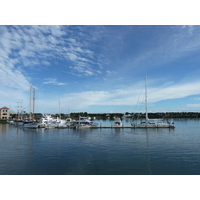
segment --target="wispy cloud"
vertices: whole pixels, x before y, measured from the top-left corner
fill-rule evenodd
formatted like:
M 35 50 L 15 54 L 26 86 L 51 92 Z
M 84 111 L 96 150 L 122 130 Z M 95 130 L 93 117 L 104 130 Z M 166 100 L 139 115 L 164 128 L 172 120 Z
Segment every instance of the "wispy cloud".
M 187 104 L 187 107 L 198 108 L 200 108 L 200 104 Z
M 28 90 L 29 88 L 30 83 L 29 82 L 24 76 L 21 71 L 17 69 L 13 69 L 12 67 L 6 67 L 4 64 L 0 63 L 0 84 L 7 87 L 14 88 L 21 90 Z
M 184 26 L 184 29 L 180 26 L 173 26 L 171 29 L 170 25 L 166 31 L 165 33 L 163 29 L 163 32 L 158 32 L 160 33 L 155 32 L 155 35 L 156 39 L 150 41 L 146 41 L 146 51 L 145 49 L 140 53 L 133 55 L 133 57 L 129 63 L 129 65 L 132 69 L 133 67 L 137 68 L 138 67 L 142 69 L 146 68 L 151 69 L 157 67 L 161 67 L 166 64 L 168 64 L 180 58 L 184 58 L 184 57 L 189 55 L 193 52 L 199 50 L 200 50 L 200 30 L 198 26 Z M 147 65 L 148 62 L 148 67 Z
M 43 83 L 43 84 L 47 84 L 58 85 L 67 85 L 67 83 L 62 83 L 57 81 L 57 79 L 53 78 L 46 78 L 44 82 Z
M 72 74 L 76 76 L 91 76 L 95 74 L 93 70 L 88 67 L 83 66 L 85 65 L 81 66 L 80 64 L 80 66 L 70 67 L 69 68 L 73 70 L 71 72 L 67 72 L 71 74 Z M 98 71 L 95 72 L 98 73 Z
M 0 47 L 1 59 L 5 62 L 3 63 L 8 63 L 10 58 L 14 58 L 17 59 L 17 63 L 23 66 L 30 67 L 33 69 L 34 66 L 40 66 L 42 60 L 44 65 L 50 66 L 50 60 L 53 58 L 69 61 L 71 62 L 70 66 L 75 66 L 72 72 L 75 71 L 77 72 L 73 74 L 82 75 L 93 75 L 96 73 L 96 65 L 94 69 L 93 69 L 93 65 L 95 65 L 94 57 L 94 53 L 89 47 L 88 42 L 79 42 L 80 38 L 73 38 L 73 33 L 70 37 L 71 27 L 63 26 L 0 26 L 0 41 L 1 49 Z M 80 69 L 76 67 L 82 67 L 85 66 L 87 71 L 93 72 L 91 73 L 87 73 L 83 70 L 78 70 Z M 67 35 L 69 37 L 63 37 Z M 92 70 L 89 70 L 90 67 Z M 99 67 L 97 70 L 100 70 Z
M 141 83 L 137 83 L 137 84 L 124 88 L 116 90 L 102 91 L 92 91 L 77 93 L 68 94 L 65 98 L 66 102 L 67 102 L 71 105 L 74 105 L 74 108 L 78 105 L 79 108 L 88 107 L 86 106 L 93 105 L 116 105 L 120 106 L 125 105 L 130 105 L 134 106 L 138 104 L 138 101 L 138 100 L 140 96 L 140 101 L 139 103 L 144 103 L 144 88 L 142 94 L 141 93 L 141 87 L 137 87 L 142 84 Z M 200 94 L 199 90 L 200 86 L 200 81 L 196 82 L 170 85 L 169 84 L 165 85 L 165 84 L 162 85 L 158 88 L 149 87 L 148 90 L 148 102 L 151 103 L 155 103 L 163 100 L 183 98 L 192 95 Z

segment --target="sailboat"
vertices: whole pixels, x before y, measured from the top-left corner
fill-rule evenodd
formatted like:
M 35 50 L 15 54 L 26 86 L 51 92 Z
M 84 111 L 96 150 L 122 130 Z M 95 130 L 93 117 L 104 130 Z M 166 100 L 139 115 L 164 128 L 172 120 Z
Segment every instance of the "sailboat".
M 17 126 L 23 126 L 22 112 L 22 105 L 21 107 L 22 103 L 22 100 L 18 100 L 20 101 L 16 103 L 18 103 L 18 118 L 14 120 L 14 124 Z
M 30 87 L 30 112 L 29 119 L 25 119 L 24 122 L 24 123 L 23 127 L 26 128 L 30 128 L 34 129 L 38 128 L 39 124 L 39 123 L 34 120 L 34 116 L 35 102 L 35 89 L 33 89 L 33 105 L 32 102 L 32 84 Z
M 163 120 L 159 119 L 149 119 L 148 115 L 148 111 L 147 94 L 147 78 L 146 76 L 145 85 L 145 102 L 146 120 L 144 122 L 138 123 L 132 123 L 131 125 L 135 128 L 175 128 L 173 124 L 173 121 L 172 118 L 170 122 L 163 122 Z
M 66 120 L 62 119 L 61 118 L 60 104 L 60 97 L 59 100 L 59 117 L 57 117 L 56 122 L 56 128 L 67 128 Z

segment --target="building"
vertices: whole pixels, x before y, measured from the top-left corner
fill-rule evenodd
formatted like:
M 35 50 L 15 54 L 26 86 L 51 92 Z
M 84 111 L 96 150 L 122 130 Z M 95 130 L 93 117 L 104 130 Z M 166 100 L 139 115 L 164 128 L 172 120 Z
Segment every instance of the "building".
M 8 119 L 10 116 L 9 108 L 5 107 L 1 107 L 3 108 L 0 108 L 0 119 Z

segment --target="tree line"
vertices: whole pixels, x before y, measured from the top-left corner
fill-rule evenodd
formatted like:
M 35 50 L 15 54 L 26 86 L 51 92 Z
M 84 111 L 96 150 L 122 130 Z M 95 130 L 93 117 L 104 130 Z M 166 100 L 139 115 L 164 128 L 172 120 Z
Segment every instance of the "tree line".
M 122 113 L 96 113 L 78 112 L 73 112 L 69 114 L 60 113 L 62 114 L 52 114 L 51 113 L 52 117 L 57 117 L 61 116 L 62 119 L 70 118 L 74 119 L 78 119 L 80 117 L 78 116 L 85 117 L 91 117 L 91 119 L 113 119 L 117 117 L 121 118 L 125 115 L 129 117 L 130 118 L 136 119 L 139 118 L 146 118 L 145 113 L 128 113 L 130 112 Z M 148 113 L 148 117 L 151 118 L 200 118 L 200 113 L 198 112 L 157 112 L 155 113 Z M 41 119 L 43 115 L 42 113 L 35 113 L 34 116 L 35 119 Z M 17 119 L 18 118 L 18 114 L 13 114 L 11 115 L 13 119 Z M 28 113 L 24 113 L 22 117 L 25 118 L 29 118 L 29 114 Z

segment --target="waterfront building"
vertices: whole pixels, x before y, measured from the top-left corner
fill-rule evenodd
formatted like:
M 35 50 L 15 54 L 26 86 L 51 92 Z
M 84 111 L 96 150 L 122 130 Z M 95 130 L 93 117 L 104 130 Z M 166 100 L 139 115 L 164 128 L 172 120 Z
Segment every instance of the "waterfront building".
M 9 119 L 10 115 L 9 108 L 5 107 L 1 107 L 3 108 L 0 108 L 0 119 Z

